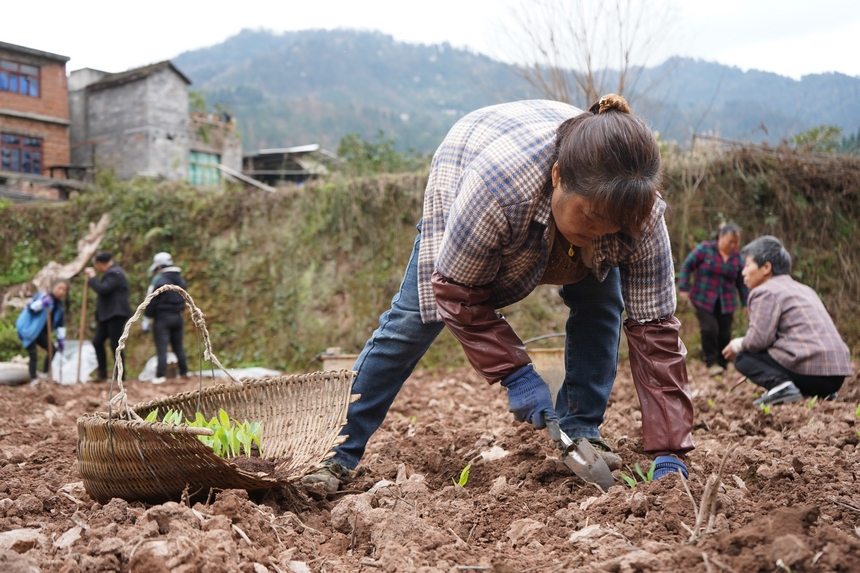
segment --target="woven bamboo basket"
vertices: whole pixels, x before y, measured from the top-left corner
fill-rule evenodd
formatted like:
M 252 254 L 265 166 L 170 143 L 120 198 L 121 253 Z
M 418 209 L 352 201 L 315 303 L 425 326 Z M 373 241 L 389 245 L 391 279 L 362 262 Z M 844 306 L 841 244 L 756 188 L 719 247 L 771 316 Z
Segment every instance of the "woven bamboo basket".
M 330 457 L 332 448 L 345 440 L 339 433 L 345 424 L 348 404 L 359 396 L 350 394 L 355 372 L 345 370 L 237 381 L 213 355 L 202 313 L 182 288 L 167 284 L 148 296 L 127 323 L 116 352 L 116 365 L 112 378 L 108 412 L 85 415 L 77 420 L 78 437 L 77 462 L 86 492 L 95 500 L 104 503 L 115 497 L 154 504 L 181 499 L 183 495 L 208 495 L 211 490 L 231 489 L 262 490 L 287 484 L 320 467 L 321 463 Z M 168 289 L 182 294 L 191 311 L 191 317 L 203 339 L 203 357 L 226 372 L 233 384 L 208 386 L 194 391 L 130 406 L 122 380 L 123 368 L 121 354 L 131 326 L 154 297 Z M 193 418 L 198 410 L 209 420 L 222 408 L 235 420 L 261 421 L 261 449 L 266 459 L 275 459 L 275 469 L 270 474 L 246 471 L 218 455 L 198 439 L 198 435 L 211 434 L 209 429 L 144 421 L 145 416 L 156 408 L 161 416 L 168 409 L 181 410 L 186 418 Z

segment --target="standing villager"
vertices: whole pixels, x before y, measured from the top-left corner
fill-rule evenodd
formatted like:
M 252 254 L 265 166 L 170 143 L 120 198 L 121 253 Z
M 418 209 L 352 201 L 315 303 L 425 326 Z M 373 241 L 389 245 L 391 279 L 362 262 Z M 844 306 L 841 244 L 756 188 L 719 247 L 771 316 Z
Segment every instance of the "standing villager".
M 185 309 L 185 301 L 179 293 L 172 291 L 166 291 L 155 297 L 146 308 L 142 326 L 144 332 L 149 332 L 152 320 L 154 320 L 152 331 L 157 353 L 156 377 L 151 382 L 155 384 L 164 383 L 167 366 L 167 350 L 169 342 L 176 356 L 180 376 L 185 377 L 188 371 L 186 357 L 183 346 L 184 323 L 182 314 Z M 181 274 L 181 269 L 173 264 L 172 256 L 167 251 L 155 254 L 149 273 L 155 273 L 147 291 L 147 296 L 164 285 L 175 285 L 187 289 L 187 283 Z
M 679 298 L 694 305 L 700 328 L 702 350 L 709 374 L 715 376 L 722 374 L 729 363 L 720 352 L 731 340 L 734 311 L 737 306 L 735 291 L 739 292 L 741 306 L 746 307 L 749 290 L 744 283 L 742 274 L 743 262 L 738 248 L 740 244 L 740 229 L 736 224 L 729 222 L 720 227 L 714 240 L 702 242 L 693 249 L 681 265 L 678 281 Z
M 32 297 L 32 301 L 23 309 L 16 322 L 17 333 L 29 356 L 29 373 L 32 385 L 38 385 L 39 381 L 37 373 L 38 347 L 40 346 L 46 350 L 51 343 L 53 353 L 64 350 L 66 334 L 64 323 L 63 300 L 68 293 L 69 285 L 68 281 L 61 279 L 53 282 L 50 291 L 39 291 Z M 56 346 L 49 338 L 48 317 L 50 313 L 50 327 L 57 340 Z M 47 372 L 50 367 L 49 354 L 45 359 L 43 372 Z
M 361 396 L 349 406 L 344 443 L 339 445 L 325 468 L 304 478 L 305 483 L 323 482 L 327 490 L 335 491 L 362 459 L 368 439 L 379 428 L 402 385 L 446 325 L 461 344 L 472 366 L 489 382 L 504 385 L 514 419 L 531 423 L 535 428 L 558 427 L 576 441 L 587 439 L 608 454 L 609 447 L 599 432 L 615 377 L 623 309 L 629 314 L 624 326 L 629 341 L 631 369 L 642 408 L 643 448 L 656 457 L 655 478 L 687 470 L 682 458 L 694 447 L 691 435 L 693 410 L 675 306 L 674 269 L 663 213 L 667 204 L 660 198 L 661 162 L 658 144 L 644 120 L 633 115 L 623 97 L 608 94 L 586 112 L 559 102 L 535 100 L 502 104 L 474 111 L 456 123 L 434 155 L 425 194 L 423 216 L 401 286 L 357 360 L 353 392 Z M 554 408 L 550 389 L 532 365 L 523 343 L 498 310 L 522 299 L 542 283 L 560 285 L 559 293 L 569 310 L 566 328 L 566 374 Z M 620 457 L 604 455 L 610 467 L 620 465 Z
M 791 258 L 781 242 L 773 236 L 765 235 L 745 246 L 742 251 L 745 261 L 743 276 L 746 284 L 751 290 L 749 297 L 750 321 L 745 336 L 731 341 L 722 351 L 726 359 L 734 360 L 735 368 L 753 382 L 767 390 L 753 405 L 772 405 L 798 401 L 803 396 L 819 396 L 834 399 L 846 376 L 853 374 L 850 359 L 850 352 L 818 295 L 813 289 L 796 281 L 789 275 Z
M 110 338 L 111 354 L 114 358 L 126 321 L 133 315 L 129 302 L 129 283 L 125 272 L 114 262 L 112 254 L 108 251 L 98 251 L 94 258 L 94 267 L 87 267 L 84 271 L 88 279 L 88 286 L 97 293 L 96 315 L 97 325 L 92 341 L 98 362 L 98 377 L 96 381 L 107 381 L 107 361 L 104 344 Z M 97 272 L 102 274 L 101 280 L 96 276 Z

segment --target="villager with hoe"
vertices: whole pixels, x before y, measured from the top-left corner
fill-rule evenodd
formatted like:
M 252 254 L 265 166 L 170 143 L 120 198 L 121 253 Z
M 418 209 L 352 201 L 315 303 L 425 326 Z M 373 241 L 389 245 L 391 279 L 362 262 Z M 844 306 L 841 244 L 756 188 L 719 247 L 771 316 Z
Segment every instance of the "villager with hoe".
M 107 360 L 104 344 L 110 338 L 111 355 L 115 356 L 116 350 L 126 322 L 133 314 L 129 302 L 129 284 L 125 272 L 114 262 L 112 253 L 108 251 L 98 251 L 94 258 L 94 267 L 88 267 L 83 270 L 88 278 L 87 285 L 97 293 L 96 317 L 97 325 L 92 342 L 95 349 L 98 365 L 98 376 L 97 381 L 107 381 Z M 101 280 L 96 276 L 97 272 L 102 273 Z
M 347 438 L 324 469 L 303 479 L 307 483 L 322 482 L 334 492 L 361 460 L 369 438 L 379 428 L 401 387 L 445 325 L 461 344 L 472 366 L 490 383 L 500 382 L 505 388 L 514 419 L 548 431 L 564 452 L 591 452 L 613 482 L 607 467 L 621 464 L 599 432 L 616 375 L 623 309 L 629 314 L 624 326 L 629 342 L 631 368 L 642 408 L 643 448 L 655 456 L 655 479 L 677 471 L 687 476 L 684 454 L 692 449 L 693 410 L 677 317 L 673 265 L 660 190 L 661 161 L 658 143 L 643 119 L 633 115 L 623 97 L 609 94 L 585 112 L 564 103 L 537 100 L 508 103 L 477 110 L 456 123 L 434 155 L 425 194 L 423 216 L 401 287 L 355 364 L 354 392 L 362 396 L 348 408 Z M 497 310 L 520 300 L 541 284 L 560 285 L 559 294 L 570 309 L 566 327 L 566 375 L 554 406 L 549 387 L 534 368 L 521 340 Z

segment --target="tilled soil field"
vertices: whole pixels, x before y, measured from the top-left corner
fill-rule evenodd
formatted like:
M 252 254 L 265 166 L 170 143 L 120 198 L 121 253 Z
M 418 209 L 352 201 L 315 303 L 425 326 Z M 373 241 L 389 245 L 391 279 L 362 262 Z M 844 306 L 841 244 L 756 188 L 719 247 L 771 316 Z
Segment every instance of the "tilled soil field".
M 708 379 L 700 362 L 690 362 L 690 376 L 697 409 L 694 435 L 697 447 L 688 458 L 691 475 L 688 483 L 675 476 L 630 487 L 622 481 L 605 493 L 579 480 L 558 459 L 548 435 L 512 421 L 502 387 L 488 385 L 470 370 L 436 374 L 418 371 L 408 382 L 346 491 L 327 497 L 322 490 L 297 486 L 258 495 L 235 490 L 221 491 L 205 503 L 148 505 L 115 499 L 102 506 L 85 493 L 76 466 L 76 419 L 82 414 L 106 409 L 108 385 L 0 387 L 3 424 L 0 433 L 0 570 L 7 573 L 129 571 L 136 573 L 179 572 L 225 573 L 378 571 L 427 573 L 608 571 L 613 572 L 677 571 L 742 572 L 860 571 L 860 465 L 858 459 L 860 383 L 848 380 L 836 402 L 804 402 L 773 407 L 769 413 L 752 408 L 755 388 L 750 382 L 734 387 L 738 376 L 732 369 L 723 379 Z M 637 461 L 646 470 L 649 460 L 641 448 L 640 414 L 627 363 L 623 361 L 602 432 L 625 460 L 624 474 L 635 477 Z M 160 387 L 134 381 L 127 383 L 130 399 L 143 401 L 194 389 L 196 382 L 169 381 Z M 452 483 L 469 462 L 472 467 L 465 486 Z

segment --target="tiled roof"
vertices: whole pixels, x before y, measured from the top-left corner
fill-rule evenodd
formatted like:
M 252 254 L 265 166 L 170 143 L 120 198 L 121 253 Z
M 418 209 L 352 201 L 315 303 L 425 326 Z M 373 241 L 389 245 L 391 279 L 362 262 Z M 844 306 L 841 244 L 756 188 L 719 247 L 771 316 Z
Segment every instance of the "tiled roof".
M 143 79 L 160 71 L 169 68 L 177 74 L 188 84 L 193 83 L 188 78 L 173 65 L 170 60 L 160 62 L 118 73 L 110 74 L 100 80 L 89 85 L 86 89 L 101 89 L 115 86 Z
M 67 62 L 70 58 L 66 56 L 56 54 L 5 42 L 0 42 L 0 49 L 11 52 L 15 52 L 55 61 L 62 63 Z

